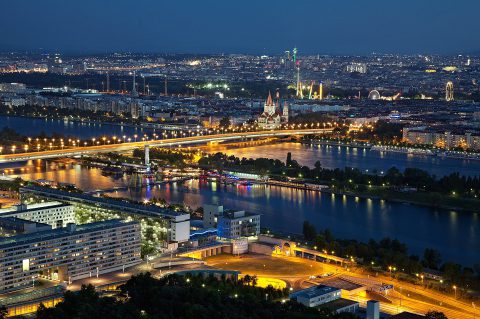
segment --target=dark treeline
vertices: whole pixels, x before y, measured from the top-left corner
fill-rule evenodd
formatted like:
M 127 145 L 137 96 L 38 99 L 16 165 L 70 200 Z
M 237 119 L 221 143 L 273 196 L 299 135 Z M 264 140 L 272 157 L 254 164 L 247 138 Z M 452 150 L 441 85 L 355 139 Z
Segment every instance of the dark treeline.
M 308 308 L 294 301 L 281 302 L 282 298 L 288 299 L 288 290 L 276 290 L 270 286 L 266 288 L 259 288 L 249 283 L 231 281 L 223 277 L 219 280 L 213 277 L 204 278 L 199 276 L 185 277 L 173 275 L 160 279 L 155 279 L 147 273 L 132 277 L 126 284 L 121 287 L 122 294 L 118 298 L 110 297 L 101 297 L 97 294 L 92 286 L 84 286 L 78 293 L 66 292 L 64 300 L 53 308 L 40 307 L 37 313 L 37 319 L 102 319 L 106 318 L 113 319 L 145 318 L 166 319 L 174 318 L 197 319 L 223 318 L 238 319 L 248 318 L 255 319 L 293 318 L 300 319 L 316 319 L 357 318 L 352 314 L 333 314 L 326 310 L 319 311 L 312 308 Z
M 151 148 L 149 156 L 151 160 L 156 160 L 161 162 L 165 164 L 177 166 L 184 167 L 188 161 L 192 161 L 193 157 L 194 157 L 193 152 L 183 151 L 178 151 L 170 149 L 162 148 Z M 144 149 L 135 149 L 132 156 L 144 159 L 145 157 L 145 153 Z
M 0 132 L 0 146 L 5 146 L 16 143 L 21 142 L 22 142 L 27 139 L 25 138 L 27 137 L 23 136 L 16 131 L 8 127 L 3 127 L 3 128 Z
M 416 274 L 422 273 L 424 269 L 437 270 L 441 271 L 443 274 L 445 285 L 438 285 L 438 288 L 445 291 L 451 291 L 451 284 L 457 285 L 461 291 L 466 291 L 470 288 L 480 289 L 480 263 L 472 267 L 463 267 L 459 264 L 450 262 L 442 262 L 441 255 L 437 250 L 429 248 L 425 249 L 423 256 L 412 255 L 408 253 L 408 249 L 407 245 L 395 239 L 387 238 L 377 241 L 372 239 L 367 242 L 360 242 L 356 240 L 337 239 L 328 228 L 317 233 L 315 227 L 306 220 L 303 226 L 303 234 L 306 240 L 319 251 L 326 251 L 331 254 L 349 258 L 352 257 L 356 259 L 358 263 L 367 267 L 378 268 L 389 271 L 389 267 L 395 268 L 395 271 L 404 273 L 410 275 L 418 281 Z
M 353 138 L 372 141 L 373 142 L 380 142 L 385 143 L 400 142 L 402 138 L 404 124 L 400 123 L 389 122 L 381 120 L 370 126 L 365 127 L 360 131 L 352 131 L 347 135 Z
M 307 180 L 318 183 L 328 184 L 340 190 L 367 191 L 369 187 L 375 186 L 399 190 L 406 187 L 415 189 L 422 192 L 432 192 L 474 198 L 480 194 L 480 177 L 463 176 L 458 173 L 453 173 L 439 178 L 423 170 L 415 168 L 407 168 L 402 172 L 398 169 L 393 167 L 383 173 L 375 170 L 370 173 L 365 173 L 356 168 L 332 169 L 323 168 L 318 160 L 312 168 L 301 166 L 288 152 L 286 163 L 276 159 L 259 158 L 255 159 L 239 158 L 221 153 L 217 153 L 202 158 L 199 162 L 199 166 L 210 167 L 222 170 L 223 169 L 241 170 L 259 174 L 268 175 L 278 178 L 287 177 Z
M 111 114 L 105 111 L 82 110 L 77 108 L 73 109 L 56 107 L 52 106 L 46 107 L 38 105 L 27 105 L 23 106 L 17 106 L 10 108 L 0 108 L 0 115 L 8 116 L 31 117 L 44 117 L 61 119 L 66 118 L 88 119 L 92 121 L 114 122 L 129 123 L 133 123 L 131 124 L 139 123 L 139 119 L 133 119 L 129 113 L 123 113 L 119 115 L 115 114 Z

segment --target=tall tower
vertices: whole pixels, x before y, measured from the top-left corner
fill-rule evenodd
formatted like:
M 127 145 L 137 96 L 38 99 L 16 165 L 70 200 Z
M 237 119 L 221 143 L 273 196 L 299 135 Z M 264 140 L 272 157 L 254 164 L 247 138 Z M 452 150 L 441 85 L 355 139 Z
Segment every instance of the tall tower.
M 146 144 L 144 149 L 145 157 L 145 163 L 144 161 L 145 166 L 149 166 L 150 165 L 150 161 L 149 150 L 150 152 L 149 146 L 150 145 Z
M 106 82 L 106 90 L 108 94 L 110 91 L 110 80 L 109 73 L 107 70 L 106 77 L 107 75 Z
M 446 85 L 445 92 L 446 95 L 445 96 L 446 101 L 453 101 L 454 99 L 454 90 L 453 83 L 452 81 L 448 81 Z
M 303 91 L 301 86 L 300 77 L 300 64 L 298 60 L 296 63 L 296 83 L 296 97 L 299 98 L 303 98 Z
M 136 74 L 134 70 L 133 75 L 133 84 L 132 91 L 131 93 L 132 97 L 138 97 L 138 93 L 136 89 Z
M 283 104 L 282 116 L 284 120 L 285 123 L 288 123 L 289 117 L 289 111 L 287 102 L 285 101 Z
M 319 87 L 319 95 L 318 99 L 321 100 L 323 100 L 323 82 L 320 82 Z

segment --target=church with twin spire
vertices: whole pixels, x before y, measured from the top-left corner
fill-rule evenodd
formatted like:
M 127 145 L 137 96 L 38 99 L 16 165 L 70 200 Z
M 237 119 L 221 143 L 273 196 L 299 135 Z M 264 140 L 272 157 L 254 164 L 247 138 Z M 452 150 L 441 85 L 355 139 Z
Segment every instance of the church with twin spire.
M 257 120 L 258 126 L 262 129 L 275 129 L 280 128 L 282 124 L 288 123 L 289 115 L 288 107 L 287 102 L 281 102 L 277 91 L 276 101 L 274 102 L 270 92 L 264 105 L 264 109 L 263 113 L 259 116 Z

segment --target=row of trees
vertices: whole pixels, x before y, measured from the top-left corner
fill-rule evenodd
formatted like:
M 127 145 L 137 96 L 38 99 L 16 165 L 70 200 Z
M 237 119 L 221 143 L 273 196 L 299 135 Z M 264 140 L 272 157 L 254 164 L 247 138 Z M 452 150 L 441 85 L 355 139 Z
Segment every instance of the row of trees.
M 121 289 L 121 294 L 118 298 L 110 297 L 102 297 L 96 293 L 92 286 L 84 286 L 78 293 L 66 292 L 64 301 L 51 308 L 40 307 L 37 313 L 37 319 L 84 319 L 107 318 L 111 319 L 148 318 L 166 319 L 171 318 L 199 319 L 220 318 L 241 319 L 245 318 L 258 319 L 288 318 L 303 319 L 342 319 L 357 318 L 352 314 L 334 314 L 326 310 L 320 311 L 306 307 L 293 301 L 288 301 L 288 290 L 276 290 L 270 286 L 266 288 L 261 288 L 224 278 L 218 279 L 211 277 L 191 276 L 185 277 L 172 275 L 159 279 L 154 279 L 149 273 L 133 276 Z M 285 302 L 279 302 L 285 298 Z
M 184 151 L 179 151 L 163 148 L 150 148 L 150 158 L 155 160 L 160 161 L 169 165 L 184 167 L 186 164 L 186 162 L 191 162 L 193 159 L 193 153 Z M 133 152 L 133 156 L 139 158 L 145 158 L 145 151 L 142 149 L 135 149 Z
M 319 160 L 315 163 L 313 168 L 302 166 L 288 153 L 286 163 L 276 159 L 259 158 L 255 159 L 239 158 L 232 155 L 228 156 L 222 153 L 217 153 L 202 158 L 199 162 L 200 166 L 221 170 L 226 169 L 237 170 L 283 178 L 288 177 L 306 179 L 316 183 L 322 183 L 334 186 L 338 189 L 365 191 L 367 186 L 374 186 L 389 187 L 393 189 L 397 189 L 408 186 L 422 191 L 456 195 L 466 197 L 477 198 L 480 193 L 480 177 L 463 176 L 458 173 L 454 173 L 439 178 L 423 170 L 415 168 L 406 168 L 403 172 L 394 166 L 383 173 L 375 170 L 370 173 L 363 172 L 356 168 L 332 169 L 323 168 Z
M 304 237 L 313 246 L 320 251 L 325 250 L 340 256 L 348 256 L 356 257 L 359 261 L 365 265 L 372 265 L 382 267 L 387 270 L 389 266 L 394 266 L 398 271 L 402 271 L 408 274 L 414 275 L 422 272 L 425 268 L 442 271 L 445 281 L 458 285 L 460 287 L 469 287 L 480 288 L 480 263 L 472 267 L 463 267 L 459 264 L 446 261 L 443 265 L 440 252 L 434 249 L 430 248 L 425 249 L 422 257 L 409 254 L 407 245 L 395 239 L 385 238 L 379 241 L 371 240 L 367 242 L 360 242 L 356 240 L 336 239 L 330 230 L 326 229 L 317 233 L 315 226 L 306 220 L 303 225 L 303 233 Z

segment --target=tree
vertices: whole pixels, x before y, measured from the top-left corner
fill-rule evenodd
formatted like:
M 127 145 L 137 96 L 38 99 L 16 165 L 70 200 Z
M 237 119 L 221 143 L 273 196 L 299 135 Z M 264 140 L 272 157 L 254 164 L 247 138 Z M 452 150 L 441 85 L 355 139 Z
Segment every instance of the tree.
M 311 241 L 315 240 L 316 236 L 317 236 L 315 227 L 310 222 L 306 221 L 304 221 L 303 226 L 303 234 L 306 240 Z
M 224 117 L 220 120 L 219 125 L 220 127 L 224 128 L 228 128 L 231 124 L 230 118 L 228 117 Z
M 434 249 L 427 248 L 424 252 L 423 263 L 424 266 L 431 269 L 438 269 L 438 265 L 439 266 L 441 261 L 441 257 L 440 252 Z
M 425 317 L 428 319 L 448 319 L 446 315 L 444 313 L 437 311 L 430 311 L 426 313 Z
M 0 307 L 0 319 L 5 319 L 7 317 L 8 313 L 8 312 L 7 308 L 3 305 L 1 306 Z
M 292 159 L 292 155 L 291 152 L 289 152 L 287 153 L 286 166 L 289 167 L 291 166 Z

